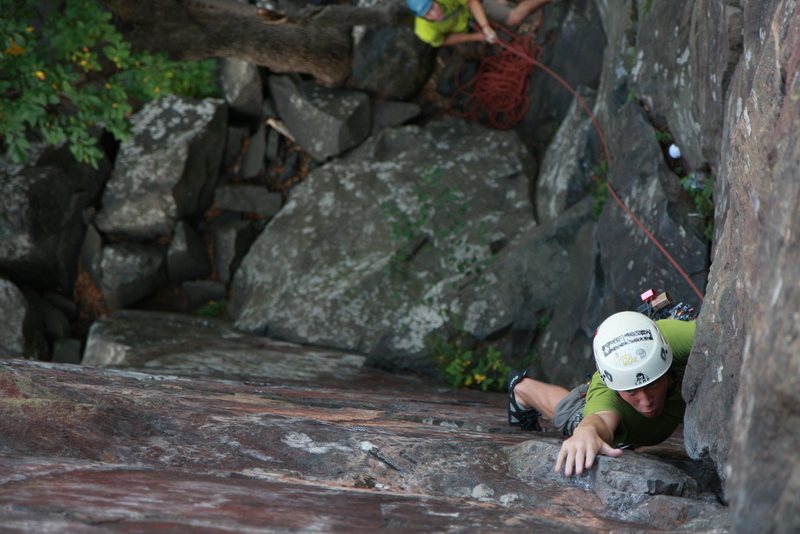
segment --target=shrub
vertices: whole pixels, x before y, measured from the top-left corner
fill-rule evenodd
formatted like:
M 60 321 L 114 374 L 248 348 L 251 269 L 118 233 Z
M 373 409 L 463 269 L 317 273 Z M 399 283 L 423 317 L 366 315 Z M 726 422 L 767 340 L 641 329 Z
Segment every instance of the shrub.
M 506 377 L 511 368 L 504 361 L 501 353 L 489 345 L 483 349 L 467 349 L 459 337 L 454 340 L 450 340 L 437 336 L 433 336 L 430 342 L 430 354 L 437 366 L 444 375 L 446 382 L 453 387 L 459 388 L 463 387 L 480 389 L 484 391 L 492 390 L 499 391 L 504 390 Z
M 66 142 L 76 160 L 96 166 L 102 155 L 93 131 L 95 127 L 103 127 L 121 142 L 129 136 L 128 118 L 136 101 L 147 101 L 167 93 L 200 98 L 217 94 L 216 63 L 212 60 L 201 62 L 174 62 L 162 54 L 135 53 L 111 22 L 111 14 L 103 9 L 96 0 L 75 0 L 53 3 L 54 7 L 40 11 L 41 2 L 34 0 L 0 0 L 0 114 L 0 144 L 14 162 L 23 163 L 28 160 L 32 139 L 54 144 Z

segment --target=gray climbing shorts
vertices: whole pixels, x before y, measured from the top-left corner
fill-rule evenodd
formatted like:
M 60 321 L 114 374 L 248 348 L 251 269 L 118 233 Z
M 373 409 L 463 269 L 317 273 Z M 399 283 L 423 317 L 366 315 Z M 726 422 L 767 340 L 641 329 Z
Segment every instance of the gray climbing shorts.
M 583 420 L 583 410 L 586 403 L 586 394 L 589 388 L 589 382 L 578 386 L 573 389 L 556 405 L 552 422 L 566 436 L 571 436 L 575 428 Z
M 507 19 L 512 10 L 515 6 L 515 4 L 505 4 L 498 2 L 495 0 L 483 0 L 482 5 L 487 17 L 490 21 L 502 24 L 506 24 Z

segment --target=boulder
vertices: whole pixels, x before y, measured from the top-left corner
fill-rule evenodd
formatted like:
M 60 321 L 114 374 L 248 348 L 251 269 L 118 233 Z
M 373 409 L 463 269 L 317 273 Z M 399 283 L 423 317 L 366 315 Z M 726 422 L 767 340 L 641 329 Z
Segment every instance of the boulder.
M 75 281 L 77 260 L 84 233 L 82 214 L 84 208 L 94 201 L 102 181 L 99 173 L 83 166 L 61 167 L 44 165 L 18 169 L 0 168 L 0 237 L 0 270 L 19 283 L 29 284 L 41 290 L 50 290 L 65 294 L 70 292 Z
M 119 310 L 107 318 L 96 321 L 90 329 L 83 360 L 84 365 L 102 367 L 135 368 L 157 370 L 161 373 L 174 373 L 193 376 L 264 377 L 295 380 L 332 379 L 343 380 L 355 376 L 365 360 L 363 356 L 318 349 L 304 349 L 300 346 L 247 335 L 236 330 L 230 322 L 221 319 L 168 313 L 133 310 Z
M 371 108 L 369 98 L 365 93 L 340 89 L 323 88 L 310 81 L 298 81 L 292 76 L 273 76 L 269 80 L 270 89 L 279 115 L 299 145 L 315 159 L 321 161 L 340 154 L 362 142 L 370 133 Z
M 237 170 L 241 164 L 240 159 L 242 156 L 245 144 L 250 136 L 249 128 L 242 126 L 228 126 L 226 140 L 222 163 L 223 172 L 232 172 Z
M 564 292 L 567 282 L 584 279 L 587 270 L 591 272 L 592 247 L 584 248 L 594 229 L 590 202 L 584 201 L 546 225 L 530 226 L 516 235 L 508 233 L 508 242 L 480 275 L 460 282 L 457 290 L 443 291 L 435 286 L 428 293 L 424 301 L 413 303 L 412 309 L 398 318 L 385 330 L 380 342 L 370 353 L 369 364 L 393 370 L 430 368 L 432 362 L 428 353 L 428 336 L 434 333 L 444 335 L 464 333 L 478 340 L 492 339 L 503 352 L 507 361 L 523 367 L 530 365 L 534 343 L 542 332 L 541 321 L 548 319 L 555 309 L 575 298 L 585 307 L 588 290 L 571 297 Z M 587 357 L 586 347 L 590 347 L 591 333 L 586 334 L 580 350 L 569 352 L 554 340 L 573 333 L 581 314 L 571 317 L 570 327 L 563 332 L 553 329 L 552 340 L 548 334 L 545 338 L 549 342 L 536 360 L 546 371 L 537 377 L 565 385 L 580 379 L 594 364 Z
M 155 246 L 133 243 L 110 244 L 103 248 L 100 263 L 101 276 L 100 285 L 105 301 L 109 308 L 114 309 L 122 308 L 135 303 L 151 293 L 166 281 L 166 275 L 165 254 L 163 249 Z
M 229 105 L 231 111 L 233 112 L 260 118 L 263 96 L 261 77 L 256 66 L 242 60 L 233 58 L 221 58 L 220 63 L 220 78 L 225 100 Z
M 216 265 L 217 275 L 224 284 L 230 282 L 234 274 L 256 238 L 257 232 L 252 222 L 245 220 L 238 220 L 215 225 L 211 229 L 214 251 L 214 257 Z
M 133 136 L 121 145 L 112 176 L 103 194 L 102 207 L 96 218 L 96 225 L 103 233 L 122 234 L 137 238 L 152 238 L 171 235 L 177 222 L 184 218 L 202 213 L 211 203 L 219 175 L 224 141 L 227 109 L 223 101 L 212 99 L 192 101 L 170 95 L 149 103 L 131 118 Z
M 227 292 L 224 284 L 209 280 L 189 280 L 184 282 L 181 286 L 188 298 L 192 308 L 196 309 L 210 302 L 221 302 L 227 299 Z
M 102 260 L 103 240 L 102 236 L 93 224 L 89 224 L 84 235 L 79 257 L 81 266 L 90 276 L 95 282 L 99 282 L 101 275 L 101 268 L 100 264 Z
M 399 126 L 404 124 L 418 116 L 422 109 L 416 104 L 408 102 L 386 101 L 374 101 L 372 108 L 372 127 L 371 134 L 374 135 L 384 129 Z
M 206 246 L 199 234 L 186 221 L 180 221 L 176 226 L 172 241 L 167 252 L 166 262 L 169 281 L 178 282 L 207 277 L 211 271 L 211 267 Z
M 384 131 L 341 160 L 320 167 L 292 191 L 289 201 L 256 240 L 233 280 L 231 306 L 240 328 L 252 332 L 269 332 L 271 336 L 361 352 L 371 351 L 386 329 L 406 315 L 414 315 L 416 306 L 442 292 L 451 291 L 485 265 L 492 253 L 490 245 L 493 240 L 510 240 L 533 225 L 523 164 L 526 159 L 524 148 L 511 132 L 497 132 L 453 119 L 430 124 L 426 129 L 407 127 Z
M 393 100 L 409 100 L 417 94 L 430 76 L 433 66 L 435 54 L 431 47 L 416 37 L 412 27 L 369 27 L 359 26 L 354 29 L 354 46 L 351 73 L 348 83 L 353 88 L 367 92 L 380 99 Z
M 0 358 L 41 358 L 47 355 L 47 347 L 41 332 L 40 319 L 36 316 L 34 308 L 28 301 L 23 292 L 9 280 L 0 277 Z
M 253 178 L 265 173 L 266 132 L 267 132 L 265 124 L 260 124 L 255 133 L 249 138 L 249 142 L 242 156 L 239 173 L 244 179 Z
M 40 318 L 44 333 L 49 340 L 53 341 L 60 338 L 70 337 L 71 333 L 71 326 L 69 317 L 62 310 L 51 304 L 49 300 L 43 298 L 37 294 L 28 291 L 26 296 L 35 311 L 35 314 Z
M 606 19 L 601 25 L 598 9 L 602 9 L 606 4 L 587 0 L 576 0 L 568 2 L 555 2 L 547 7 L 543 25 L 538 32 L 537 40 L 543 49 L 541 62 L 556 73 L 572 87 L 598 88 L 604 63 L 603 56 L 607 42 L 615 44 L 617 35 L 610 33 Z M 573 96 L 555 79 L 541 69 L 535 68 L 532 73 L 528 93 L 531 105 L 523 121 L 518 127 L 519 132 L 535 154 L 542 154 L 562 123 L 573 101 Z M 624 24 L 628 19 L 629 13 L 619 1 L 611 6 L 616 22 Z M 607 39 L 607 33 L 614 36 Z
M 56 339 L 53 344 L 52 361 L 57 363 L 76 364 L 81 363 L 81 351 L 82 345 L 80 340 L 69 338 L 62 338 L 60 339 Z
M 255 185 L 229 185 L 216 188 L 214 205 L 220 209 L 253 214 L 265 217 L 273 217 L 280 210 L 282 202 L 282 194 L 269 192 L 266 187 Z
M 597 276 L 598 266 L 597 223 L 592 216 L 594 205 L 593 199 L 586 199 L 568 210 L 551 224 L 546 225 L 548 232 L 543 234 L 536 248 L 541 247 L 554 259 L 552 264 L 543 264 L 541 272 L 562 274 L 553 284 L 558 289 L 558 296 L 554 300 L 540 302 L 537 314 L 524 315 L 525 308 L 520 309 L 519 331 L 535 335 L 530 361 L 526 362 L 534 377 L 569 388 L 586 381 L 586 375 L 594 372 L 595 366 L 592 348 L 592 341 L 596 328 L 605 317 L 602 310 L 602 297 L 599 293 Z M 538 277 L 532 274 L 528 278 L 530 287 L 534 287 Z M 536 259 L 537 263 L 543 263 L 543 259 Z M 527 331 L 522 327 L 529 324 Z M 538 294 L 528 291 L 524 294 Z
M 572 205 L 586 197 L 588 192 L 594 185 L 592 181 L 593 168 L 599 160 L 597 136 L 589 116 L 576 97 L 573 102 L 547 150 L 541 164 L 536 182 L 536 218 L 540 224 L 553 219 Z M 578 92 L 590 110 L 594 100 L 593 91 L 584 89 Z

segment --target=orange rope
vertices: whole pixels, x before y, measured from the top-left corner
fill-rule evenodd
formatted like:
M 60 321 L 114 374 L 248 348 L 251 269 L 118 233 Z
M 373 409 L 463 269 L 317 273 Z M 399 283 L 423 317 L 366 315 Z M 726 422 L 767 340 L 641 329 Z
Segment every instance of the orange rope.
M 532 35 L 516 35 L 501 27 L 509 34 L 510 39 L 506 47 L 498 50 L 493 54 L 482 58 L 477 73 L 472 81 L 459 88 L 453 100 L 461 93 L 467 95 L 460 115 L 476 122 L 484 122 L 496 129 L 511 129 L 524 118 L 529 106 L 528 87 L 530 76 L 534 66 L 527 58 L 541 58 L 542 49 L 534 41 Z
M 605 137 L 597 119 L 584 100 L 564 79 L 539 61 L 541 57 L 541 48 L 533 44 L 532 35 L 512 37 L 509 42 L 499 39 L 495 42 L 509 54 L 487 56 L 482 62 L 473 85 L 483 88 L 484 83 L 488 88 L 477 97 L 475 101 L 488 105 L 490 125 L 494 119 L 501 124 L 506 124 L 505 120 L 519 117 L 509 128 L 521 120 L 527 110 L 527 91 L 529 74 L 534 67 L 538 67 L 557 81 L 574 96 L 589 117 L 598 135 L 607 162 L 611 165 L 612 159 Z M 623 210 L 646 235 L 674 267 L 703 303 L 704 296 L 685 271 L 659 241 L 623 202 L 610 183 L 606 181 L 606 186 L 612 197 Z M 511 67 L 525 72 L 525 82 L 520 84 L 517 76 L 509 74 L 510 82 L 501 82 L 496 79 L 497 73 L 506 73 Z M 516 91 L 525 95 L 524 102 L 518 98 L 513 99 L 508 97 L 509 93 L 502 93 L 499 91 Z M 503 58 L 497 68 L 484 67 L 484 62 L 493 62 L 497 58 Z M 518 107 L 512 111 L 505 109 L 511 105 L 503 102 L 507 99 Z M 481 80 L 484 70 L 492 73 L 488 81 Z M 467 117 L 478 117 L 477 113 L 469 107 Z M 524 69 L 519 68 L 520 60 L 530 65 Z M 511 61 L 508 56 L 515 56 L 517 61 Z M 519 110 L 524 103 L 524 109 L 520 114 Z M 509 33 L 508 29 L 501 28 Z

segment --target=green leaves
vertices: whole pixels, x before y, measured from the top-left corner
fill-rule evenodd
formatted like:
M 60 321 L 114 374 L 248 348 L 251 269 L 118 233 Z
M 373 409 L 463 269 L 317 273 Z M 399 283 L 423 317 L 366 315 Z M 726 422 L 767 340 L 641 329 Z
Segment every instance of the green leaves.
M 697 213 L 704 223 L 705 230 L 704 237 L 709 241 L 713 240 L 714 201 L 713 197 L 714 183 L 712 176 L 704 174 L 700 172 L 693 172 L 679 178 L 682 186 L 689 194 L 693 199 Z
M 169 60 L 164 54 L 135 53 L 112 24 L 110 14 L 101 7 L 97 0 L 71 0 L 50 11 L 36 9 L 40 3 L 35 0 L 0 0 L 0 97 L 0 145 L 16 163 L 27 162 L 32 140 L 37 138 L 53 144 L 66 141 L 77 160 L 96 166 L 102 155 L 95 136 L 89 133 L 95 127 L 103 127 L 121 142 L 128 137 L 128 118 L 133 111 L 132 101 L 147 101 L 169 93 L 195 98 L 218 95 L 215 61 L 177 62 Z
M 480 389 L 484 391 L 492 390 L 499 391 L 505 387 L 505 379 L 510 369 L 503 359 L 502 353 L 490 346 L 480 349 L 466 349 L 461 340 L 463 334 L 455 336 L 454 340 L 436 336 L 431 338 L 429 352 L 450 386 L 458 388 L 464 387 Z
M 591 191 L 591 195 L 593 200 L 592 213 L 595 219 L 599 218 L 602 212 L 608 197 L 607 180 L 609 168 L 607 160 L 602 160 L 592 169 L 593 177 L 593 183 Z

